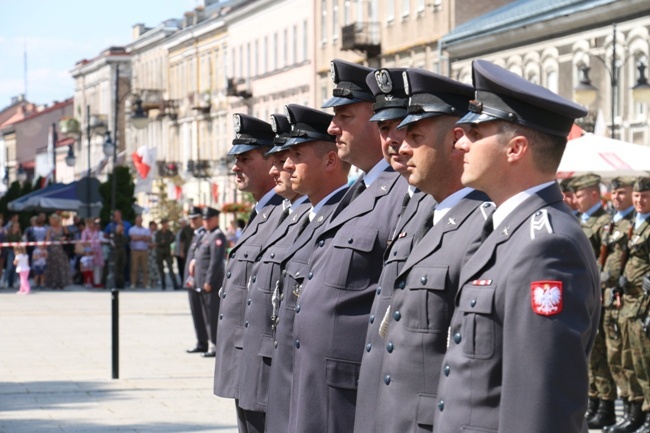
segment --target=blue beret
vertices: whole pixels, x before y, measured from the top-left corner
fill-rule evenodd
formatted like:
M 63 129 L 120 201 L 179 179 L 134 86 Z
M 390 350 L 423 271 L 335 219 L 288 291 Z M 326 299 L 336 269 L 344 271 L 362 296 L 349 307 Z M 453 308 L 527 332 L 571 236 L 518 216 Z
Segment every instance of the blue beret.
M 427 118 L 442 115 L 448 115 L 462 117 L 467 113 L 469 102 L 474 94 L 474 88 L 470 86 L 441 75 L 421 69 L 409 68 L 403 74 L 403 79 L 406 91 L 410 98 L 406 117 L 398 127 L 403 128 L 409 124 Z
M 365 80 L 375 97 L 373 108 L 375 114 L 371 117 L 370 121 L 377 121 L 401 119 L 406 116 L 406 108 L 408 104 L 408 97 L 405 92 L 402 74 L 406 69 L 404 68 L 382 68 L 368 74 Z
M 374 102 L 375 98 L 372 92 L 368 86 L 365 79 L 372 69 L 353 63 L 337 59 L 333 59 L 330 65 L 330 74 L 333 81 L 336 85 L 333 91 L 333 97 L 324 103 L 321 108 L 328 108 L 366 101 L 369 102 Z
M 584 107 L 560 96 L 546 88 L 532 83 L 517 75 L 505 69 L 485 60 L 480 59 L 473 62 L 473 80 L 476 91 L 475 100 L 470 103 L 470 112 L 457 123 L 466 123 L 475 124 L 488 121 L 499 120 L 520 124 L 550 135 L 567 137 L 575 120 L 586 115 L 587 111 Z
M 270 124 L 252 116 L 239 113 L 233 115 L 235 135 L 233 142 L 233 146 L 227 155 L 238 155 L 256 149 L 264 149 L 273 145 L 273 141 L 275 137 L 275 133 Z
M 324 141 L 335 142 L 335 137 L 327 132 L 329 126 L 333 117 L 332 115 L 306 106 L 295 104 L 288 104 L 285 107 L 289 121 L 291 125 L 291 131 L 288 139 L 284 145 L 283 149 L 302 143 L 313 141 Z

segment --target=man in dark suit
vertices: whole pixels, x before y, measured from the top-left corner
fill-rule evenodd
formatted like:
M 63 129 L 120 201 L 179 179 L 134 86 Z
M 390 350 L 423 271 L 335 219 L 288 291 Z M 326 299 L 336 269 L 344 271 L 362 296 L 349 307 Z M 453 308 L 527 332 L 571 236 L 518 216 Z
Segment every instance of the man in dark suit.
M 187 353 L 204 353 L 208 352 L 209 346 L 208 323 L 207 319 L 204 315 L 201 305 L 201 297 L 200 292 L 196 290 L 197 286 L 194 276 L 194 258 L 196 250 L 206 229 L 202 226 L 201 208 L 197 207 L 192 207 L 188 215 L 190 227 L 193 229 L 193 236 L 190 242 L 187 253 L 184 272 L 184 281 L 182 281 L 183 286 L 188 290 L 188 294 L 191 313 L 197 341 L 195 346 L 190 349 L 186 349 Z
M 280 263 L 284 252 L 291 244 L 297 235 L 299 223 L 309 210 L 310 204 L 306 203 L 307 197 L 293 190 L 290 179 L 290 173 L 283 167 L 288 152 L 284 147 L 292 128 L 286 115 L 272 114 L 271 119 L 276 136 L 274 142 L 275 146 L 267 152 L 267 157 L 272 161 L 271 174 L 275 183 L 275 192 L 284 198 L 283 207 L 283 220 L 265 242 L 252 269 L 251 282 L 245 307 L 243 345 L 240 372 L 240 390 L 238 402 L 239 411 L 245 413 L 248 424 L 248 431 L 263 432 L 268 395 L 268 385 L 273 349 L 272 327 L 274 323 L 273 312 L 273 299 L 278 296 L 277 292 L 281 277 Z
M 389 165 L 384 157 L 376 125 L 372 121 L 374 96 L 365 80 L 371 69 L 339 60 L 331 62 L 332 74 L 336 87 L 333 92 L 334 96 L 323 107 L 334 107 L 334 116 L 328 132 L 336 137 L 336 145 L 341 159 L 360 168 L 364 173 L 352 187 L 347 206 L 333 214 L 326 228 L 316 241 L 319 245 L 310 258 L 307 277 L 298 293 L 294 326 L 295 349 L 289 432 L 311 432 L 315 431 L 348 432 L 353 429 L 358 375 L 370 310 L 383 262 L 383 255 L 390 239 L 400 211 L 406 183 Z
M 224 233 L 219 229 L 219 211 L 210 207 L 204 207 L 202 211 L 203 225 L 206 231 L 199 241 L 194 257 L 194 276 L 196 291 L 200 293 L 200 298 L 203 315 L 208 325 L 209 338 L 213 346 L 216 346 L 217 316 L 219 309 L 218 285 L 223 281 L 224 275 L 225 259 L 227 251 L 227 240 Z M 202 356 L 210 358 L 215 356 L 215 348 L 202 354 Z
M 293 323 L 296 312 L 296 296 L 308 275 L 308 263 L 313 252 L 318 246 L 316 240 L 325 227 L 329 218 L 347 191 L 347 178 L 351 165 L 343 161 L 337 156 L 337 149 L 330 136 L 326 134 L 328 125 L 312 124 L 323 114 L 312 109 L 290 105 L 292 124 L 296 124 L 297 130 L 287 144 L 288 156 L 285 162 L 285 168 L 291 175 L 292 189 L 309 197 L 311 208 L 306 218 L 304 216 L 299 222 L 301 231 L 296 239 L 281 258 L 282 280 L 279 286 L 279 293 L 273 304 L 273 344 L 274 350 L 269 381 L 269 393 L 272 397 L 268 399 L 266 422 L 266 433 L 284 433 L 288 432 L 294 350 Z M 318 135 L 304 132 L 305 127 L 317 131 Z
M 410 431 L 415 432 L 432 432 L 433 420 L 439 371 L 447 342 L 447 331 L 453 310 L 453 300 L 458 288 L 460 271 L 467 257 L 476 246 L 485 220 L 494 208 L 485 194 L 463 186 L 460 181 L 463 168 L 462 153 L 453 149 L 454 144 L 463 133 L 454 123 L 464 114 L 473 95 L 473 88 L 436 74 L 417 69 L 408 69 L 405 76 L 410 95 L 409 114 L 400 126 L 409 130 L 400 151 L 408 168 L 407 181 L 433 197 L 438 203 L 422 234 L 418 233 L 416 243 L 403 266 L 390 284 L 394 291 L 389 308 L 380 314 L 384 339 L 378 351 L 383 358 L 381 369 L 372 379 L 379 387 L 376 414 L 376 432 Z M 393 409 L 398 405 L 403 409 L 397 411 Z
M 223 283 L 219 291 L 220 303 L 214 384 L 214 392 L 217 396 L 235 399 L 240 432 L 255 431 L 255 422 L 251 423 L 246 418 L 246 413 L 240 410 L 237 401 L 239 397 L 239 383 L 244 326 L 243 314 L 248 294 L 248 288 L 251 283 L 251 270 L 268 237 L 278 225 L 283 213 L 282 203 L 283 198 L 275 193 L 273 179 L 269 173 L 271 162 L 265 154 L 273 145 L 275 134 L 270 124 L 246 114 L 235 114 L 233 117 L 236 135 L 229 155 L 235 155 L 234 171 L 239 191 L 250 192 L 257 202 L 247 225 L 237 243 L 230 252 Z
M 470 106 L 470 112 L 459 121 L 465 133 L 454 146 L 464 154 L 463 184 L 487 193 L 498 207 L 485 224 L 485 240 L 463 266 L 450 329 L 450 345 L 442 364 L 434 422 L 434 432 L 472 431 L 510 433 L 587 432 L 585 413 L 587 408 L 588 356 L 594 341 L 600 313 L 600 283 L 594 254 L 576 219 L 564 202 L 554 177 L 566 144 L 566 138 L 575 119 L 587 114 L 584 108 L 485 60 L 474 60 L 473 79 L 476 95 Z
M 357 396 L 354 433 L 372 433 L 376 432 L 377 400 L 380 384 L 376 379 L 381 372 L 381 366 L 383 359 L 384 336 L 380 334 L 379 328 L 385 313 L 391 302 L 394 281 L 409 255 L 414 244 L 414 236 L 424 225 L 425 220 L 436 202 L 431 196 L 411 185 L 405 185 L 401 209 L 397 224 L 392 231 L 389 246 L 384 255 L 385 263 L 378 283 L 370 313 L 360 372 Z M 406 129 L 397 129 L 401 122 L 407 116 L 408 96 L 405 92 L 403 73 L 407 70 L 402 68 L 373 70 L 365 79 L 375 96 L 374 114 L 370 121 L 377 122 L 384 154 L 395 171 L 408 178 L 408 169 L 405 158 L 398 152 L 406 135 Z

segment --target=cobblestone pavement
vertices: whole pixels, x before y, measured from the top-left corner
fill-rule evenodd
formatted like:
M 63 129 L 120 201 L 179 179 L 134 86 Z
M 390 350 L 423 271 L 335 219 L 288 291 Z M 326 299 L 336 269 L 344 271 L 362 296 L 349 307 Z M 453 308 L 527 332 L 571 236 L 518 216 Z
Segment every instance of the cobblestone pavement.
M 234 401 L 215 397 L 212 392 L 214 360 L 184 353 L 186 349 L 194 345 L 194 336 L 186 293 L 182 291 L 124 290 L 119 292 L 120 350 L 119 379 L 112 379 L 111 354 L 111 292 L 103 290 L 88 290 L 75 286 L 62 291 L 36 291 L 27 296 L 17 296 L 13 290 L 0 289 L 0 433 L 79 432 L 206 432 L 237 433 Z

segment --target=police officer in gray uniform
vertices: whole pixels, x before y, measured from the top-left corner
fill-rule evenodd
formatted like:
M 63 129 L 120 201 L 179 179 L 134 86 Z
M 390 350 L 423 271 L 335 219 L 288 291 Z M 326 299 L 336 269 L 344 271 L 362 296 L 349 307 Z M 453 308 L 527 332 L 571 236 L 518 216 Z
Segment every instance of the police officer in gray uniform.
M 454 147 L 464 152 L 463 184 L 485 192 L 498 207 L 484 226 L 485 240 L 462 267 L 450 330 L 450 344 L 441 367 L 433 432 L 568 433 L 588 431 L 584 416 L 587 406 L 588 358 L 597 330 L 600 308 L 600 282 L 593 251 L 577 221 L 563 201 L 555 176 L 573 121 L 587 113 L 584 108 L 485 60 L 474 60 L 473 79 L 476 95 L 470 106 L 470 112 L 459 121 L 464 133 Z
M 394 292 L 389 308 L 382 314 L 385 340 L 379 350 L 383 357 L 382 371 L 373 378 L 380 386 L 377 407 L 376 432 L 408 431 L 415 432 L 432 432 L 433 420 L 439 371 L 447 343 L 447 333 L 461 269 L 467 258 L 476 248 L 484 222 L 494 208 L 485 194 L 463 186 L 460 180 L 463 169 L 463 154 L 452 148 L 463 132 L 454 123 L 467 112 L 469 102 L 473 95 L 473 88 L 439 75 L 416 69 L 408 69 L 405 77 L 411 96 L 408 116 L 400 126 L 409 129 L 400 151 L 407 160 L 409 171 L 408 182 L 431 194 L 438 203 L 428 225 L 433 225 L 414 247 L 401 270 L 391 284 Z M 398 411 L 393 409 L 399 404 L 403 409 Z
M 219 303 L 218 288 L 224 277 L 225 258 L 227 251 L 227 241 L 225 235 L 219 228 L 219 211 L 210 207 L 204 207 L 202 211 L 203 227 L 207 230 L 198 242 L 194 257 L 194 270 L 195 290 L 199 292 L 203 314 L 208 326 L 210 341 L 216 346 L 217 318 Z M 215 357 L 214 349 L 201 355 L 205 357 Z
M 233 114 L 236 136 L 229 154 L 235 156 L 234 170 L 239 191 L 251 193 L 257 202 L 248 223 L 239 240 L 229 253 L 225 277 L 219 291 L 220 301 L 214 384 L 214 395 L 226 398 L 234 398 L 237 409 L 239 430 L 246 433 L 250 427 L 254 432 L 255 426 L 247 421 L 245 412 L 239 409 L 237 402 L 239 395 L 239 372 L 243 342 L 244 324 L 243 315 L 250 285 L 252 268 L 268 237 L 278 225 L 283 213 L 282 205 L 283 198 L 275 193 L 273 179 L 269 173 L 271 162 L 265 154 L 273 145 L 275 134 L 270 124 L 254 117 L 243 114 Z
M 292 190 L 289 173 L 283 167 L 287 152 L 282 146 L 288 138 L 291 128 L 287 115 L 273 114 L 271 117 L 273 128 L 277 135 L 274 141 L 275 146 L 266 153 L 272 161 L 271 175 L 275 178 L 275 192 L 284 198 L 283 220 L 278 227 L 265 242 L 252 269 L 252 276 L 245 308 L 242 362 L 240 369 L 240 390 L 238 404 L 240 410 L 246 412 L 246 417 L 249 422 L 249 431 L 263 432 L 268 395 L 268 384 L 273 352 L 272 326 L 274 322 L 273 315 L 273 298 L 279 296 L 277 292 L 281 277 L 280 265 L 284 252 L 292 243 L 298 233 L 299 223 L 312 206 L 306 202 L 307 197 Z M 328 115 L 323 113 L 328 123 Z
M 197 341 L 194 347 L 185 351 L 188 353 L 204 353 L 208 352 L 209 346 L 208 323 L 207 318 L 204 317 L 201 305 L 201 296 L 199 291 L 195 290 L 196 286 L 194 276 L 194 266 L 193 261 L 196 249 L 200 242 L 201 238 L 206 231 L 202 224 L 201 212 L 201 208 L 193 206 L 188 215 L 190 221 L 190 225 L 194 232 L 186 257 L 185 268 L 183 273 L 185 280 L 181 282 L 188 291 L 188 295 L 191 313 Z
M 374 96 L 364 79 L 371 72 L 368 68 L 339 60 L 331 62 L 332 77 L 335 83 L 334 95 L 323 107 L 334 107 L 334 117 L 328 132 L 335 135 L 339 158 L 362 169 L 364 173 L 351 189 L 349 205 L 333 215 L 326 228 L 317 240 L 319 246 L 310 259 L 307 278 L 298 294 L 294 324 L 295 349 L 289 433 L 322 431 L 347 432 L 353 430 L 358 376 L 370 310 L 383 264 L 383 256 L 397 221 L 406 185 L 404 179 L 392 169 L 384 158 L 376 125 L 369 121 L 373 114 Z
M 279 292 L 273 303 L 273 343 L 274 351 L 269 382 L 269 394 L 273 397 L 268 400 L 266 422 L 266 433 L 284 433 L 288 432 L 294 349 L 293 322 L 296 311 L 296 296 L 308 274 L 308 264 L 313 251 L 319 246 L 315 241 L 324 229 L 329 218 L 348 189 L 346 180 L 351 166 L 338 157 L 336 145 L 327 134 L 327 126 L 318 121 L 324 114 L 313 109 L 300 106 L 290 105 L 291 121 L 297 129 L 286 146 L 289 154 L 285 162 L 285 167 L 291 174 L 292 189 L 309 197 L 311 208 L 307 217 L 300 221 L 300 234 L 283 256 L 280 264 L 282 268 L 282 280 L 278 287 Z M 306 130 L 312 131 L 319 134 L 301 132 Z
M 380 334 L 379 329 L 383 316 L 391 302 L 394 281 L 413 248 L 415 234 L 422 230 L 426 219 L 435 204 L 435 200 L 431 196 L 411 185 L 407 185 L 403 198 L 401 209 L 397 224 L 392 232 L 390 244 L 384 255 L 384 267 L 381 274 L 370 313 L 364 353 L 362 359 L 359 381 L 354 431 L 358 433 L 376 431 L 377 407 L 377 397 L 381 383 L 375 379 L 380 375 L 383 356 L 384 339 Z M 374 71 L 367 76 L 366 81 L 376 98 L 374 106 L 375 113 L 371 120 L 377 122 L 384 152 L 393 168 L 408 180 L 409 170 L 404 159 L 399 150 L 406 133 L 406 129 L 396 129 L 407 115 L 408 97 L 405 92 L 403 74 L 404 68 L 393 68 Z

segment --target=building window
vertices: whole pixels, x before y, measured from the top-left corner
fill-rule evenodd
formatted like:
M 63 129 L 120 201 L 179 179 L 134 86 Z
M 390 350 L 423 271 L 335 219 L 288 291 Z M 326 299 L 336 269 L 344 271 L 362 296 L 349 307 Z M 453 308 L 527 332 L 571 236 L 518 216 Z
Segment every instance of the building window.
M 259 73 L 259 53 L 258 40 L 256 39 L 254 43 L 254 51 L 253 55 L 254 59 L 254 76 L 257 76 Z
M 424 0 L 417 0 L 417 11 L 419 15 L 425 11 L 426 1 Z
M 324 102 L 328 100 L 328 86 L 325 82 L 321 87 L 321 97 L 322 103 L 326 103 Z
M 278 34 L 277 31 L 274 35 L 273 47 L 272 68 L 275 71 L 278 67 Z
M 546 87 L 550 90 L 556 93 L 558 93 L 558 76 L 557 71 L 553 70 L 547 72 L 546 77 Z
M 404 18 L 409 16 L 410 12 L 410 0 L 402 0 L 402 17 Z
M 307 20 L 303 20 L 303 45 L 302 43 L 303 50 L 302 61 L 306 61 L 308 57 L 308 46 L 309 36 L 308 38 L 309 32 L 308 24 Z
M 288 31 L 286 28 L 283 33 L 284 37 L 283 50 L 283 66 L 287 66 L 289 61 L 288 58 L 288 51 L 289 47 L 288 40 Z
M 386 21 L 390 23 L 394 21 L 395 5 L 395 0 L 386 0 Z
M 345 0 L 344 3 L 344 25 L 349 25 L 350 23 L 350 0 Z
M 293 30 L 292 51 L 292 58 L 291 60 L 293 64 L 297 63 L 298 61 L 298 32 L 297 25 L 294 25 L 292 30 Z
M 250 79 L 251 73 L 251 49 L 250 42 L 247 42 L 246 47 L 246 75 L 245 75 L 247 79 Z
M 338 0 L 332 0 L 332 38 L 333 40 L 337 40 L 339 36 L 338 12 Z
M 327 42 L 327 1 L 325 0 L 321 0 L 321 41 L 323 44 Z
M 262 52 L 263 58 L 263 73 L 267 73 L 268 71 L 268 37 L 266 36 L 264 37 L 263 48 L 263 54 Z

